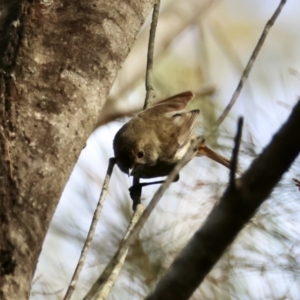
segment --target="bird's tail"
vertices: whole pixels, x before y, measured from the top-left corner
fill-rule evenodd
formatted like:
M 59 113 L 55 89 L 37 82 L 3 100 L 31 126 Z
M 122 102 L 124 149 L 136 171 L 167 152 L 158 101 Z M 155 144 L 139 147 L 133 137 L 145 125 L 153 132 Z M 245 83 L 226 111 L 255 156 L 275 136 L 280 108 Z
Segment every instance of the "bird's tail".
M 199 156 L 206 156 L 215 161 L 230 169 L 230 160 L 215 152 L 213 150 L 206 146 L 205 142 L 203 142 L 199 147 L 196 155 Z

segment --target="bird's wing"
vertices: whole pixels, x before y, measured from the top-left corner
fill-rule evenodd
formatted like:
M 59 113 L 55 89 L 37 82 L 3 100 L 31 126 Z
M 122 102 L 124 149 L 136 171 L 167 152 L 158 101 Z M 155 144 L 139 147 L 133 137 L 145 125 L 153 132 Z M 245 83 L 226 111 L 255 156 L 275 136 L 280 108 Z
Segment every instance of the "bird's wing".
M 156 109 L 154 110 L 160 109 L 161 113 L 174 113 L 184 111 L 188 103 L 194 98 L 194 94 L 189 91 L 187 91 L 173 96 L 164 100 L 158 102 L 151 106 L 149 109 Z
M 148 122 L 159 122 L 163 120 L 163 118 L 167 118 L 169 120 L 166 122 L 161 122 L 162 132 L 156 133 L 159 135 L 170 134 L 178 143 L 176 146 L 177 150 L 181 149 L 189 142 L 193 135 L 193 130 L 195 126 L 196 119 L 200 111 L 198 110 L 193 110 L 185 113 L 185 109 L 188 103 L 193 99 L 194 95 L 192 92 L 188 91 L 173 96 L 159 102 L 155 104 L 151 107 L 144 111 L 139 114 L 140 118 L 147 114 L 147 118 Z
M 193 135 L 193 131 L 195 126 L 197 117 L 200 112 L 201 111 L 197 109 L 187 112 L 179 113 L 172 116 L 174 125 L 178 128 L 178 133 L 177 138 L 179 146 L 179 150 L 185 146 L 191 139 Z
M 190 140 L 193 135 L 193 131 L 195 126 L 197 116 L 201 112 L 198 110 L 194 110 L 187 112 L 185 112 L 186 107 L 190 101 L 194 98 L 194 94 L 189 91 L 181 93 L 161 101 L 152 106 L 150 109 L 156 110 L 163 114 L 167 117 L 172 118 L 172 122 L 175 127 L 175 132 L 179 147 L 178 150 L 182 149 Z

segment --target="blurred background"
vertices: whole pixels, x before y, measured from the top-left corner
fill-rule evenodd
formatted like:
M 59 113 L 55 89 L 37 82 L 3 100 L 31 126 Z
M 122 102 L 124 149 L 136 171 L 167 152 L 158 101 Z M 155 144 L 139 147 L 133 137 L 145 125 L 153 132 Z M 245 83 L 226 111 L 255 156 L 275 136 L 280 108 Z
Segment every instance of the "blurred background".
M 188 89 L 196 93 L 193 105 L 201 110 L 197 131 L 200 135 L 207 133 L 230 99 L 237 85 L 243 70 L 267 22 L 280 2 L 272 0 L 162 0 L 155 47 L 154 82 L 157 101 Z M 88 140 L 64 190 L 45 241 L 36 272 L 32 289 L 31 299 L 62 299 L 77 263 L 101 189 L 109 158 L 113 156 L 112 141 L 117 130 L 131 117 L 142 109 L 145 96 L 144 79 L 150 15 L 131 53 L 122 67 L 99 119 L 97 127 Z M 268 201 L 263 204 L 254 218 L 240 234 L 191 299 L 300 299 L 300 192 L 291 178 L 300 178 L 299 158 L 284 177 Z M 207 140 L 208 146 L 230 158 L 238 116 L 244 116 L 244 128 L 239 161 L 242 170 L 246 170 L 290 114 L 292 108 L 298 100 L 300 89 L 300 55 L 299 18 L 300 4 L 299 0 L 288 0 L 275 24 L 271 29 L 238 101 L 218 131 Z M 142 230 L 138 239 L 131 248 L 123 269 L 108 299 L 143 299 L 153 288 L 157 281 L 192 235 L 200 226 L 226 187 L 229 178 L 227 169 L 204 157 L 195 159 L 182 170 L 180 181 L 171 185 Z M 85 266 L 72 299 L 82 299 L 115 252 L 129 223 L 132 213 L 128 190 L 132 180 L 115 168 L 110 185 L 110 189 Z M 147 205 L 158 186 L 143 188 L 142 203 Z

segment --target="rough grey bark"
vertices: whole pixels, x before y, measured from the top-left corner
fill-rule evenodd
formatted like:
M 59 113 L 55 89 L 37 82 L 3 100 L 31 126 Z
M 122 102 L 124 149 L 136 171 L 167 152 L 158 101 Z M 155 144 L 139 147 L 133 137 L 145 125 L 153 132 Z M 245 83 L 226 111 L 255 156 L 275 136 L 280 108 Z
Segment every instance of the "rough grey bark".
M 88 136 L 92 132 L 99 113 L 104 103 L 117 72 L 128 53 L 141 27 L 153 4 L 153 0 L 130 1 L 82 0 L 72 1 L 62 0 L 58 1 L 46 0 L 23 1 L 19 0 L 0 0 L 0 199 L 1 203 L 0 220 L 0 300 L 27 299 L 29 295 L 31 282 L 46 232 L 63 188 Z

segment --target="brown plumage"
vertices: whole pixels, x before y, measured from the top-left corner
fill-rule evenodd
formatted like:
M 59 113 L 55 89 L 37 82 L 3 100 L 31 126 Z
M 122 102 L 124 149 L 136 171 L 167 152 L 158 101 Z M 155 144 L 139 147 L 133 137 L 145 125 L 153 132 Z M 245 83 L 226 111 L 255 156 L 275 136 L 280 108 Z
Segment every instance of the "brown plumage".
M 174 96 L 159 102 L 155 104 L 151 107 L 135 116 L 118 131 L 113 142 L 113 146 L 117 164 L 124 173 L 141 178 L 151 178 L 163 176 L 167 176 L 177 163 L 187 151 L 192 140 L 195 138 L 194 129 L 197 117 L 200 112 L 198 109 L 185 112 L 187 104 L 193 99 L 194 94 L 188 91 Z M 229 168 L 230 164 L 229 160 L 218 154 L 209 148 L 203 143 L 195 154 L 195 156 L 206 156 Z

